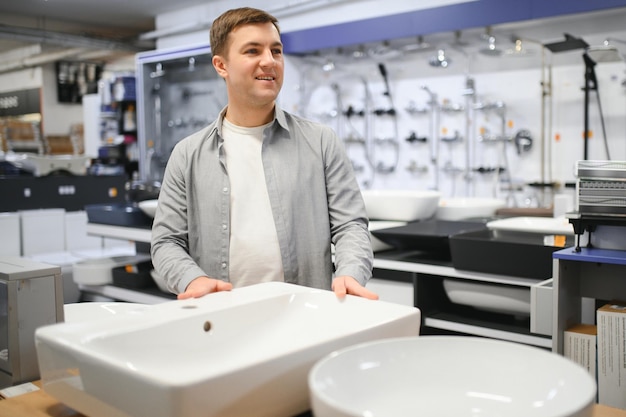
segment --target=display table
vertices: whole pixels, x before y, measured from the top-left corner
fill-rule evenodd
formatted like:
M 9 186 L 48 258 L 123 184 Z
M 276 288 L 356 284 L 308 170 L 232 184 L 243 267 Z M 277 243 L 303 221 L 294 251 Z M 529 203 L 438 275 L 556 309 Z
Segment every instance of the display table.
M 44 390 L 39 390 L 4 400 L 0 400 L 0 417 L 85 417 L 84 415 L 74 411 L 47 394 Z M 626 417 L 626 410 L 622 410 L 608 407 L 601 405 L 595 405 L 594 410 L 593 417 Z M 40 382 L 36 381 L 34 385 L 41 386 Z

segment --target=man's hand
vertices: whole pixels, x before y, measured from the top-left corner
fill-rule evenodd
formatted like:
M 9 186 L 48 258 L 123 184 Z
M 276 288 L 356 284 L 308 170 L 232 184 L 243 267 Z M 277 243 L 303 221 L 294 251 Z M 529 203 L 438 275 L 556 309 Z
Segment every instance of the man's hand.
M 232 288 L 232 284 L 224 281 L 204 276 L 202 276 L 192 280 L 183 293 L 180 293 L 177 297 L 179 300 L 191 298 L 198 298 L 210 293 L 222 291 L 230 291 Z
M 347 294 L 358 296 L 373 300 L 377 300 L 379 298 L 377 294 L 367 289 L 363 286 L 354 278 L 350 276 L 339 276 L 334 279 L 332 284 L 332 288 L 335 293 L 339 298 L 343 298 Z

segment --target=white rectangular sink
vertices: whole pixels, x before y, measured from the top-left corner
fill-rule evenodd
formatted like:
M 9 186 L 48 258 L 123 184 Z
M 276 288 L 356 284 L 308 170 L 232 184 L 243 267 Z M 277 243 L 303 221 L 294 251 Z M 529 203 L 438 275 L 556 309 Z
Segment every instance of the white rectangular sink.
M 416 308 L 350 296 L 340 300 L 331 292 L 277 282 L 261 284 L 213 294 L 197 299 L 173 301 L 126 311 L 114 316 L 87 322 L 61 323 L 39 328 L 35 336 L 41 376 L 44 390 L 69 406 L 90 417 L 174 417 L 221 416 L 291 417 L 309 409 L 307 374 L 315 362 L 332 351 L 361 342 L 390 337 L 419 335 L 420 311 Z

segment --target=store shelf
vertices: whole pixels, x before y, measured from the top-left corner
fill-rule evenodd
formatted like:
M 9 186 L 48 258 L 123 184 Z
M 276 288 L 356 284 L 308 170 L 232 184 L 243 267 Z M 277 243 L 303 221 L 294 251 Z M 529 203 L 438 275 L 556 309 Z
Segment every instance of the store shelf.
M 433 328 L 471 335 L 499 339 L 531 345 L 544 348 L 551 348 L 552 344 L 551 338 L 533 335 L 521 328 L 515 330 L 512 326 L 502 325 L 498 325 L 491 322 L 482 322 L 450 314 L 438 313 L 424 318 L 424 325 Z
M 558 259 L 581 262 L 588 262 L 619 265 L 626 265 L 626 251 L 595 248 L 581 248 L 579 252 L 572 248 L 568 248 L 553 253 L 553 258 Z
M 376 252 L 374 260 L 374 268 L 381 269 L 447 277 L 451 278 L 475 280 L 483 282 L 526 287 L 531 287 L 544 279 L 536 279 L 493 274 L 461 270 L 455 269 L 450 261 L 433 259 L 431 254 L 417 251 L 393 251 Z
M 437 333 L 441 331 L 507 340 L 549 349 L 552 344 L 550 336 L 531 333 L 531 317 L 520 317 L 513 314 L 497 313 L 472 307 L 452 303 L 446 294 L 442 284 L 445 279 L 467 280 L 482 284 L 520 287 L 528 290 L 530 299 L 533 288 L 546 281 L 542 279 L 535 279 L 459 270 L 455 269 L 448 259 L 433 259 L 433 254 L 417 251 L 403 251 L 391 250 L 376 253 L 374 260 L 375 276 L 380 279 L 400 280 L 398 273 L 404 273 L 403 282 L 408 274 L 412 279 L 415 305 L 422 311 L 424 331 Z M 547 310 L 531 306 L 531 314 L 536 321 L 547 320 L 551 322 L 551 317 L 536 317 L 536 312 Z
M 87 223 L 87 232 L 89 235 L 130 240 L 135 242 L 150 243 L 151 239 L 151 228 L 147 227 L 148 228 L 129 227 L 92 223 Z

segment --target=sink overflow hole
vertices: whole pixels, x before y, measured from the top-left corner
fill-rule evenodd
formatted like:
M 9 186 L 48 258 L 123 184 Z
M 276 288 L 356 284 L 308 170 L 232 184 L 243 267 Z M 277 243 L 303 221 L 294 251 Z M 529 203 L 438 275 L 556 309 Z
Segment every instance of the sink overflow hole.
M 205 321 L 203 327 L 203 328 L 205 332 L 209 332 L 211 330 L 212 326 L 211 322 L 209 321 Z

